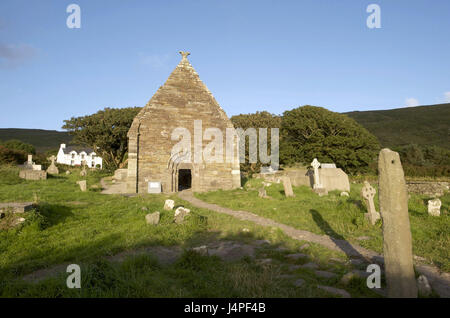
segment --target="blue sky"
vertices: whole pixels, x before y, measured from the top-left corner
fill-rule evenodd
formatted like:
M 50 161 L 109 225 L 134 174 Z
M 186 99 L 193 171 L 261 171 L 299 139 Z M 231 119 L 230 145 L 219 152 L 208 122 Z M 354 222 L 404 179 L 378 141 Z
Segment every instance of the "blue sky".
M 252 0 L 192 0 L 188 1 L 100 0 L 41 1 L 1 0 L 0 8 L 0 128 L 36 128 L 61 130 L 64 119 L 93 113 L 105 107 L 143 106 L 164 82 L 180 60 L 179 50 L 191 51 L 189 60 L 228 115 L 266 110 L 276 114 L 306 104 L 322 106 L 337 112 L 396 108 L 408 105 L 427 105 L 450 101 L 450 1 L 402 0 L 376 1 L 341 0 L 280 1 Z M 381 7 L 381 29 L 370 29 L 366 26 L 367 6 L 373 2 Z M 81 29 L 68 29 L 66 8 L 73 2 L 81 7 Z

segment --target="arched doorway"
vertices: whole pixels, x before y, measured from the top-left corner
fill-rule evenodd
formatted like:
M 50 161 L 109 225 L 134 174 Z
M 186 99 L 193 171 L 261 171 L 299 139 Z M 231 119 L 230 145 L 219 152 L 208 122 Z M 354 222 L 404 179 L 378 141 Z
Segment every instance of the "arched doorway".
M 178 191 L 189 189 L 192 187 L 192 174 L 191 169 L 179 169 L 178 172 Z
M 168 174 L 170 178 L 169 183 L 169 187 L 171 192 L 175 192 L 184 190 L 192 188 L 192 174 L 193 168 L 192 164 L 188 162 L 184 162 L 186 158 L 190 158 L 190 153 L 183 153 L 179 153 L 174 155 L 169 159 L 168 166 Z

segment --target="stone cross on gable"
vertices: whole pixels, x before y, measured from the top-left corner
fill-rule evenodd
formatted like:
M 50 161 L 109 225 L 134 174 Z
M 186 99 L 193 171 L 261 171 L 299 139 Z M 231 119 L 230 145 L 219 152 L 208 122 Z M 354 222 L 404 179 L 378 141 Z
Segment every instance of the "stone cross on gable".
M 190 52 L 180 51 L 179 52 L 182 56 L 182 61 L 183 61 L 187 60 L 187 56 L 191 55 L 190 54 Z
M 319 173 L 318 169 L 320 166 L 320 162 L 316 159 L 318 158 L 314 158 L 314 159 L 311 164 L 314 170 L 314 188 L 322 188 L 319 177 Z

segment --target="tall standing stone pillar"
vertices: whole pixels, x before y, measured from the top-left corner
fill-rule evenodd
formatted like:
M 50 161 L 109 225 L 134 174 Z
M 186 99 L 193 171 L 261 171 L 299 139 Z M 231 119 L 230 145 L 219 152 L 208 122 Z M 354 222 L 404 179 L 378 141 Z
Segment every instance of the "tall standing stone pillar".
M 128 165 L 127 182 L 126 186 L 127 188 L 126 193 L 138 193 L 138 163 L 139 141 L 139 125 L 136 133 L 128 133 Z
M 383 250 L 385 262 L 385 270 L 388 293 L 388 297 L 416 298 L 418 294 L 413 265 L 412 241 L 408 211 L 408 195 L 401 162 L 398 153 L 386 148 L 381 150 L 378 161 L 379 179 L 379 192 L 380 210 L 383 222 Z

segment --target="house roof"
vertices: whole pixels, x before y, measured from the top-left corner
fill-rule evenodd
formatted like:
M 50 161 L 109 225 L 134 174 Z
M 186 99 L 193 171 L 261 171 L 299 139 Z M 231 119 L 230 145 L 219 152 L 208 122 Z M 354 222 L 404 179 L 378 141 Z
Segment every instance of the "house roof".
M 68 154 L 73 151 L 77 152 L 75 153 L 80 153 L 84 151 L 86 154 L 90 154 L 94 152 L 95 151 L 91 148 L 82 148 L 70 146 L 69 147 L 63 148 L 63 150 L 64 154 Z

